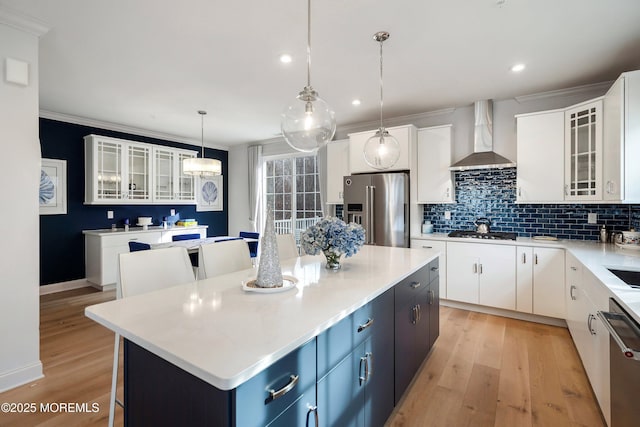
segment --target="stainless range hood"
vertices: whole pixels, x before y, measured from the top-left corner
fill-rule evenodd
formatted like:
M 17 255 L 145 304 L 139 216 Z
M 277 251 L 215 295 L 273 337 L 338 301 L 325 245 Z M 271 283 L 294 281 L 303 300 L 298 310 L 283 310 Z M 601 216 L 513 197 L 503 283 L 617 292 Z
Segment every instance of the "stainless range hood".
M 474 102 L 475 125 L 474 132 L 474 152 L 461 160 L 452 165 L 449 169 L 453 171 L 457 171 L 475 169 L 489 169 L 515 167 L 516 163 L 498 154 L 493 151 L 493 107 L 491 99 Z

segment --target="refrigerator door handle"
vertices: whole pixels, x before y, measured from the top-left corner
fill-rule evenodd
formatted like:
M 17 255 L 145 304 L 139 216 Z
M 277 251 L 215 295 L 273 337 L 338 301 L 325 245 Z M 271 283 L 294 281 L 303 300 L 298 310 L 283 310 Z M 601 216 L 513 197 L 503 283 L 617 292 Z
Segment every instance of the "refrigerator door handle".
M 368 186 L 368 196 L 370 203 L 368 212 L 369 218 L 369 232 L 370 236 L 369 243 L 374 244 L 376 243 L 375 232 L 375 209 L 374 211 L 375 203 L 375 186 Z

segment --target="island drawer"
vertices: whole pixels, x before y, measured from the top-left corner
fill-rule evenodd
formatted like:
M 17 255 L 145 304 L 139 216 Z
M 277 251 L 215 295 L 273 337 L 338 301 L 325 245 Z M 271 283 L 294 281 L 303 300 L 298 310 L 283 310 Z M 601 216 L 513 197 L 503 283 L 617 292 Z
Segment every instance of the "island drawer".
M 268 424 L 302 396 L 304 391 L 308 390 L 316 383 L 316 340 L 312 339 L 304 345 L 290 353 L 248 381 L 239 386 L 235 391 L 235 425 L 245 427 L 258 426 L 262 427 Z M 315 396 L 306 396 L 311 404 L 315 404 Z
M 416 295 L 427 291 L 430 282 L 431 264 L 426 267 L 428 268 L 423 268 L 407 277 L 395 286 L 395 308 L 404 306 L 412 302 L 416 297 Z

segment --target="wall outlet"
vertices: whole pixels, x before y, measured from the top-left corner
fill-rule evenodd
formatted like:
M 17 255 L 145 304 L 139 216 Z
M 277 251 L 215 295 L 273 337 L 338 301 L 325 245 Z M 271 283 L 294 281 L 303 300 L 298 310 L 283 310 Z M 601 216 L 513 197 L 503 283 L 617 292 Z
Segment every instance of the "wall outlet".
M 597 213 L 588 213 L 588 224 L 597 224 Z
M 175 215 L 175 209 L 171 209 L 170 211 L 170 215 L 173 216 Z
M 107 219 L 114 219 L 114 211 L 110 210 L 108 210 L 107 213 Z
M 449 211 L 445 211 L 444 214 L 444 219 L 446 220 L 450 220 L 451 218 L 451 212 Z

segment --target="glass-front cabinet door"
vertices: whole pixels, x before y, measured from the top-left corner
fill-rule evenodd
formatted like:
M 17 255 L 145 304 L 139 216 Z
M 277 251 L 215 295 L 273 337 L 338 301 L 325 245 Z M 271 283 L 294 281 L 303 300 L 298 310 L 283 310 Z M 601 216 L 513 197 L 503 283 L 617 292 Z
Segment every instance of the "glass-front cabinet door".
M 578 105 L 565 111 L 565 200 L 601 200 L 602 190 L 602 99 Z
M 196 152 L 176 149 L 154 147 L 154 191 L 153 198 L 155 203 L 168 203 L 191 204 L 195 204 L 195 189 L 194 176 L 184 175 L 182 162 L 186 158 L 191 158 L 196 156 Z
M 151 146 L 147 145 L 143 145 L 127 144 L 127 176 L 128 178 L 125 191 L 125 199 L 129 199 L 130 202 L 147 202 L 151 201 Z
M 124 144 L 119 142 L 106 140 L 97 140 L 94 146 L 89 149 L 94 151 L 94 178 L 91 183 L 95 188 L 94 194 L 96 200 L 111 201 L 116 201 L 123 198 L 122 179 L 124 174 L 123 167 L 123 162 Z

